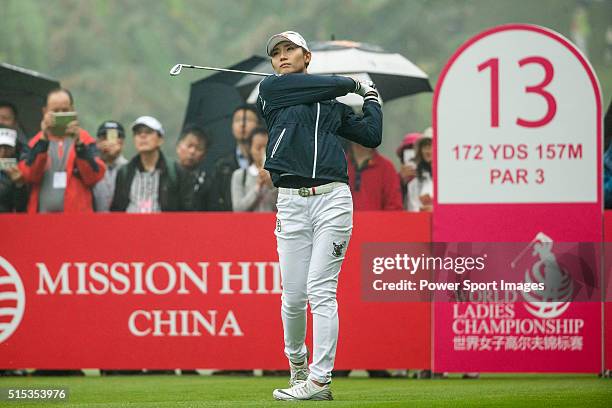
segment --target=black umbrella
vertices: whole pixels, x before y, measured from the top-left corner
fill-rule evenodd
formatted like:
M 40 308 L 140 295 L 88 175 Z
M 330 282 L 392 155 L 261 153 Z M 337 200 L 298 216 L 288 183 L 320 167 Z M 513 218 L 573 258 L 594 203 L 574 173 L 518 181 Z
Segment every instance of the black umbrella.
M 60 86 L 59 81 L 52 79 L 34 71 L 4 63 L 0 63 L 0 100 L 9 102 L 16 107 L 18 114 L 18 119 L 21 129 L 29 139 L 40 130 L 40 123 L 42 119 L 42 108 L 45 104 L 45 99 L 48 92 Z
M 197 125 L 205 129 L 210 139 L 210 146 L 204 162 L 204 168 L 210 170 L 216 160 L 223 155 L 235 149 L 235 141 L 231 132 L 232 113 L 234 109 L 245 102 L 245 98 L 236 87 L 242 76 L 234 73 L 220 72 L 191 84 L 189 100 L 183 126 L 192 125 Z M 267 59 L 257 56 L 253 56 L 227 68 L 239 70 L 250 70 Z

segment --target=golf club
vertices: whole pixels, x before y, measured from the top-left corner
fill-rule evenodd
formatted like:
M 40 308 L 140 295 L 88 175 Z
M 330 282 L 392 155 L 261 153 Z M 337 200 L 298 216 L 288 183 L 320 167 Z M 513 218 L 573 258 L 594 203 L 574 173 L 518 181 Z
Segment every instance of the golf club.
M 264 76 L 269 76 L 273 74 L 256 72 L 237 70 L 218 68 L 202 66 L 198 66 L 186 64 L 176 64 L 169 72 L 171 76 L 176 76 L 180 74 L 183 68 L 200 69 L 216 71 L 225 72 L 245 74 L 251 75 Z

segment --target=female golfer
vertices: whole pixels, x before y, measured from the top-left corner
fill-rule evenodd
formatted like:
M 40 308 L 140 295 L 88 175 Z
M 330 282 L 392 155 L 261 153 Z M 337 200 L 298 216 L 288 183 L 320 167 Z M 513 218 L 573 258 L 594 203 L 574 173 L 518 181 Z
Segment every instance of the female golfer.
M 352 197 L 348 186 L 347 165 L 339 136 L 369 147 L 376 147 L 381 143 L 382 127 L 382 115 L 377 92 L 370 86 L 347 77 L 307 75 L 307 68 L 311 60 L 311 53 L 305 40 L 299 33 L 288 31 L 270 37 L 266 49 L 276 73 L 260 83 L 258 104 L 268 128 L 270 138 L 267 145 L 265 169 L 269 171 L 274 185 L 279 187 L 277 222 L 275 231 L 283 286 L 281 312 L 284 331 L 285 354 L 289 360 L 291 373 L 290 388 L 274 390 L 273 395 L 278 400 L 332 400 L 330 385 L 338 335 L 338 317 L 336 297 L 338 277 L 352 231 Z M 349 107 L 334 100 L 352 91 L 364 97 L 363 117 L 357 116 Z M 307 303 L 313 316 L 313 362 L 308 366 L 309 354 L 305 344 Z

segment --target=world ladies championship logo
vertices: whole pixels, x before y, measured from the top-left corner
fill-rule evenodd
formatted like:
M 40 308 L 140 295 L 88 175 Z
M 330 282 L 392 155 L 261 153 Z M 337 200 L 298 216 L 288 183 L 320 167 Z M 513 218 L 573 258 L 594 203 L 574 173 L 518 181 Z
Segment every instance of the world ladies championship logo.
M 15 332 L 19 325 L 23 316 L 25 307 L 25 291 L 20 276 L 13 266 L 4 258 L 0 256 L 0 343 L 6 340 Z
M 532 242 L 534 248 L 533 255 L 539 257 L 530 270 L 525 270 L 525 282 L 530 284 L 533 283 L 544 283 L 544 291 L 524 292 L 523 296 L 526 301 L 525 307 L 532 315 L 542 318 L 554 318 L 558 317 L 564 313 L 570 305 L 574 289 L 573 281 L 569 273 L 559 265 L 556 256 L 553 252 L 553 240 L 541 231 Z

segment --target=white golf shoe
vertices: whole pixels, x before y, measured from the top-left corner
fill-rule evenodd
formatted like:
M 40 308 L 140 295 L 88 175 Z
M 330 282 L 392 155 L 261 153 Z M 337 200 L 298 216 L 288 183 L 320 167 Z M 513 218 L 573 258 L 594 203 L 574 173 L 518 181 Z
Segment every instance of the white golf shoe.
M 308 356 L 303 363 L 299 364 L 295 364 L 290 361 L 290 375 L 289 386 L 292 387 L 299 383 L 307 380 L 309 374 L 308 361 Z
M 309 380 L 301 381 L 290 388 L 284 389 L 275 389 L 273 392 L 273 397 L 277 400 L 293 401 L 304 400 L 333 400 L 332 393 L 329 384 L 327 384 L 320 386 Z

